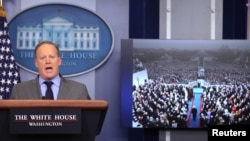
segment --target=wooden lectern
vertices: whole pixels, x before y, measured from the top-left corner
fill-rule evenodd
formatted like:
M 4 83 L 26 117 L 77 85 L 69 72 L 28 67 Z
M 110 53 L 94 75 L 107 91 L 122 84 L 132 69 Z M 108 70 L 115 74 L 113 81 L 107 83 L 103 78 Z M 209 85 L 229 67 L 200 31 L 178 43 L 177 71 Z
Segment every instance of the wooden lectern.
M 99 134 L 101 130 L 106 114 L 108 107 L 108 103 L 104 100 L 0 100 L 0 140 L 5 141 L 95 141 L 95 136 Z M 20 111 L 24 110 L 29 111 L 38 111 L 43 109 L 53 109 L 52 111 L 58 112 L 57 110 L 61 111 L 65 109 L 70 113 L 71 109 L 78 109 L 80 114 L 80 119 L 80 133 L 72 134 L 71 129 L 67 129 L 60 133 L 60 129 L 56 134 L 45 133 L 47 134 L 41 133 L 26 133 L 22 134 L 22 129 L 14 126 L 15 130 L 21 133 L 16 134 L 11 132 L 10 124 L 13 124 L 13 111 Z M 35 127 L 43 132 L 47 128 L 41 127 Z M 28 123 L 30 120 L 23 120 Z M 57 127 L 53 127 L 54 130 L 57 130 Z M 68 122 L 64 124 L 69 124 Z M 23 124 L 25 123 L 20 123 Z

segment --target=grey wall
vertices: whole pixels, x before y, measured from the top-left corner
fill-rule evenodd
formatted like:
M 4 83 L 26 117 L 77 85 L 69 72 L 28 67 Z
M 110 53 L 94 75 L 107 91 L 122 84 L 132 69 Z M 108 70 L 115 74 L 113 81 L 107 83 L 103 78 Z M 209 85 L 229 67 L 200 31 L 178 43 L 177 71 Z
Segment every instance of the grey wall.
M 171 28 L 170 26 L 171 34 L 171 38 L 169 39 L 212 39 L 210 38 L 211 20 L 211 16 L 212 10 L 214 10 L 215 18 L 215 39 L 222 39 L 222 26 L 223 4 L 223 0 L 214 0 L 215 2 L 215 7 L 216 8 L 212 9 L 211 4 L 211 0 L 168 0 L 172 3 L 168 7 L 172 7 L 168 9 L 167 10 L 167 5 L 168 5 L 167 0 L 160 0 L 160 38 L 162 39 L 166 39 L 166 35 L 167 31 L 169 31 L 166 26 L 167 22 L 166 15 L 167 17 L 167 11 L 168 10 L 171 16 L 170 20 Z

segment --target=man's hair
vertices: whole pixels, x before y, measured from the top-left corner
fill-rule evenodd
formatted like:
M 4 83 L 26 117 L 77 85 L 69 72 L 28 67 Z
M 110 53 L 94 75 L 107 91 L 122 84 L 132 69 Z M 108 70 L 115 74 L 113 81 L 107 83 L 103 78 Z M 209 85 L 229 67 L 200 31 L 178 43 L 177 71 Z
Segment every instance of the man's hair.
M 59 48 L 58 45 L 50 41 L 44 40 L 46 41 L 42 41 L 35 46 L 34 54 L 36 59 L 37 57 L 36 53 L 39 47 L 44 44 L 48 44 L 52 45 L 56 48 L 57 52 L 57 55 L 60 56 L 59 52 Z

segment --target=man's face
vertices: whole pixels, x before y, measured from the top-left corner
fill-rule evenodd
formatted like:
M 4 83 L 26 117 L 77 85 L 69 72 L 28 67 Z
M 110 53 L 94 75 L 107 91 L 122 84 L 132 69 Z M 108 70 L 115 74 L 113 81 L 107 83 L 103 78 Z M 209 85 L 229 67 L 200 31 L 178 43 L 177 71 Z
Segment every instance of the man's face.
M 54 78 L 59 72 L 59 66 L 60 66 L 62 61 L 58 54 L 56 47 L 52 45 L 48 44 L 42 44 L 37 50 L 36 54 L 37 58 L 35 60 L 35 64 L 38 69 L 38 72 L 41 77 L 46 80 L 49 80 Z

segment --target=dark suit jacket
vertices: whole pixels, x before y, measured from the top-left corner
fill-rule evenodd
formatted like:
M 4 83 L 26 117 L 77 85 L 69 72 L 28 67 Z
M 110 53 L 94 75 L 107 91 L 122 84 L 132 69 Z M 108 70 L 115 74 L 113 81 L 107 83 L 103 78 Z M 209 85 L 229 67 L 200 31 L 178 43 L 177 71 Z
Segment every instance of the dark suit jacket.
M 63 77 L 61 77 L 61 79 L 59 91 L 58 96 L 58 100 L 72 100 L 85 99 L 89 100 L 91 99 L 88 92 L 86 85 L 79 82 L 74 81 L 66 79 Z M 37 78 L 24 82 L 15 84 L 12 90 L 12 93 L 10 99 L 42 99 L 42 95 L 38 77 L 35 77 Z

